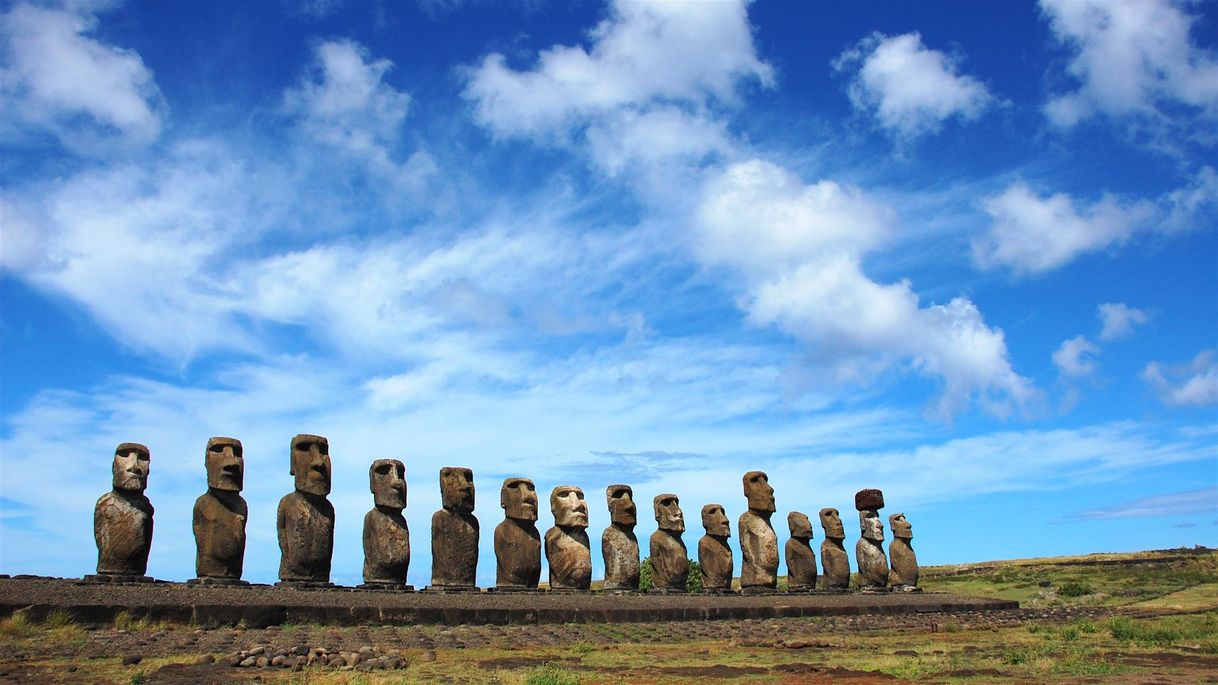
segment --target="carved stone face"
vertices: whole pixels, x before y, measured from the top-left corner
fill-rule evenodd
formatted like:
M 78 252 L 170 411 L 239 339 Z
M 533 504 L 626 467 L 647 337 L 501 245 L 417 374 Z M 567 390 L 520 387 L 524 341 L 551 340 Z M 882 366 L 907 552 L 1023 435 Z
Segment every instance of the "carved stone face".
M 440 485 L 443 508 L 450 511 L 465 513 L 469 513 L 474 510 L 475 502 L 475 490 L 472 470 L 464 467 L 443 467 L 440 471 Z
M 299 434 L 291 440 L 291 473 L 295 478 L 295 488 L 298 492 L 322 496 L 329 495 L 331 488 L 331 476 L 332 470 L 327 437 L 305 434 Z
M 820 511 L 819 517 L 821 526 L 825 533 L 826 538 L 840 540 L 845 538 L 844 527 L 837 509 L 833 508 L 825 508 Z
M 664 530 L 672 532 L 683 532 L 685 528 L 683 513 L 679 505 L 679 499 L 675 494 L 665 493 L 656 496 L 653 501 L 654 514 L 660 530 Z
M 882 541 L 884 538 L 882 523 L 877 512 L 873 510 L 865 510 L 859 512 L 861 532 L 863 538 L 875 541 Z
M 556 527 L 586 528 L 588 524 L 587 509 L 583 491 L 579 488 L 574 486 L 559 486 L 553 489 L 550 498 L 550 503 Z
M 405 478 L 405 467 L 401 461 L 390 459 L 380 459 L 372 462 L 369 472 L 370 490 L 374 496 L 375 506 L 401 510 L 407 505 L 407 486 Z
M 213 490 L 231 492 L 240 492 L 243 488 L 243 471 L 244 465 L 242 444 L 239 440 L 226 437 L 211 437 L 208 442 L 205 457 L 208 487 Z
M 762 471 L 750 471 L 743 476 L 744 493 L 748 501 L 748 509 L 764 512 L 775 512 L 774 490 L 768 483 L 768 476 Z
M 813 537 L 812 525 L 809 519 L 805 514 L 798 512 L 790 512 L 787 518 L 790 534 L 792 538 L 802 539 L 807 540 Z
M 112 489 L 134 492 L 142 492 L 146 489 L 150 466 L 150 452 L 146 446 L 136 443 L 122 443 L 116 448 L 112 464 Z
M 894 538 L 903 539 L 912 539 L 912 528 L 910 524 L 903 513 L 898 513 L 889 516 L 889 524 Z
M 630 486 L 622 484 L 609 485 L 606 490 L 606 497 L 612 523 L 624 526 L 633 527 L 637 522 L 637 513 L 636 506 L 633 500 L 633 492 Z
M 712 536 L 723 537 L 730 537 L 730 524 L 723 506 L 718 504 L 708 504 L 703 507 L 701 511 L 702 524 L 707 534 Z
M 506 478 L 503 483 L 501 490 L 501 505 L 505 512 L 506 518 L 531 522 L 538 520 L 538 502 L 534 483 L 530 480 L 525 478 Z

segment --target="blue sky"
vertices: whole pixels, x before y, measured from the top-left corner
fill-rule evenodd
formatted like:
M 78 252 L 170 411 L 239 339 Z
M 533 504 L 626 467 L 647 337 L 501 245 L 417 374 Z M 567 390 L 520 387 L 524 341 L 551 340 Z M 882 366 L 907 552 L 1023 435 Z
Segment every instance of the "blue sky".
M 330 437 L 337 522 L 334 580 L 358 583 L 369 462 L 403 459 L 410 487 L 411 583 L 429 583 L 429 516 L 439 505 L 438 468 L 456 464 L 474 469 L 483 537 L 478 581 L 493 585 L 492 529 L 502 517 L 496 490 L 508 475 L 585 488 L 594 538 L 608 522 L 604 486 L 630 482 L 641 506 L 640 540 L 654 530 L 649 501 L 662 491 L 679 494 L 695 547 L 701 505 L 722 502 L 733 519 L 745 509 L 739 476 L 764 469 L 775 486 L 781 539 L 787 511 L 850 510 L 854 491 L 875 486 L 911 521 L 924 564 L 1218 543 L 1218 15 L 1213 4 L 1170 2 L 913 3 L 357 2 L 3 4 L 0 33 L 0 572 L 79 576 L 93 571 L 92 506 L 109 485 L 113 446 L 135 440 L 152 448 L 149 495 L 158 513 L 149 573 L 177 581 L 194 576 L 190 508 L 205 486 L 203 451 L 210 435 L 243 440 L 249 510 L 246 578 L 272 582 L 278 565 L 273 509 L 290 487 L 288 441 L 297 432 Z

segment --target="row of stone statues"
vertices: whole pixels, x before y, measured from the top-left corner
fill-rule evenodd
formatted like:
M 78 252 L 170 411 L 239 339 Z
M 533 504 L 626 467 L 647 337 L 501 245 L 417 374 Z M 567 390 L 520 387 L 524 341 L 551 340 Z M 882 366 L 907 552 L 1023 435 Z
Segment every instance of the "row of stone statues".
M 332 471 L 327 438 L 303 433 L 292 438 L 290 471 L 296 488 L 279 502 L 276 524 L 281 555 L 279 584 L 301 587 L 329 587 L 334 533 L 334 508 L 328 500 Z M 194 504 L 193 527 L 197 549 L 197 584 L 242 585 L 247 506 L 241 495 L 244 465 L 241 441 L 230 437 L 210 438 L 205 455 L 208 489 Z M 98 500 L 93 527 L 99 552 L 97 574 L 85 578 L 99 582 L 144 582 L 153 529 L 153 507 L 144 494 L 149 472 L 150 450 L 139 443 L 122 443 L 113 459 L 113 489 Z M 364 516 L 364 589 L 405 589 L 410 556 L 409 529 L 401 511 L 408 505 L 404 466 L 399 460 L 383 459 L 371 463 L 368 477 L 375 506 Z M 472 471 L 461 466 L 440 469 L 442 508 L 432 516 L 432 591 L 475 591 L 479 533 Z M 525 477 L 504 480 L 499 498 L 506 517 L 493 532 L 497 567 L 495 592 L 538 590 L 543 542 L 537 528 L 538 500 L 534 483 Z M 868 592 L 917 590 L 918 566 L 910 541 L 913 531 L 902 513 L 888 517 L 895 538 L 889 548 L 891 567 L 881 545 L 885 534 L 877 511 L 885 506 L 881 491 L 868 489 L 855 494 L 862 534 L 856 548 L 859 589 Z M 592 570 L 587 508 L 583 490 L 574 486 L 558 486 L 549 495 L 554 524 L 543 537 L 551 591 L 590 590 Z M 847 591 L 851 567 L 843 546 L 844 528 L 837 509 L 825 508 L 818 515 L 826 537 L 819 550 L 823 572 L 819 584 L 811 521 L 803 512 L 788 515 L 789 538 L 784 549 L 790 591 Z M 778 539 L 769 519 L 775 511 L 774 492 L 765 473 L 751 470 L 742 477 L 748 509 L 737 522 L 743 560 L 740 582 L 743 592 L 768 592 L 777 588 Z M 640 579 L 640 549 L 633 531 L 638 517 L 630 485 L 609 485 L 605 494 L 612 521 L 600 540 L 605 569 L 604 591 L 638 591 Z M 658 592 L 684 592 L 689 569 L 688 551 L 682 539 L 686 524 L 677 494 L 656 495 L 653 506 L 658 528 L 649 541 L 653 588 Z M 731 592 L 734 565 L 728 517 L 722 504 L 706 504 L 700 512 L 705 533 L 697 546 L 703 591 L 715 593 Z

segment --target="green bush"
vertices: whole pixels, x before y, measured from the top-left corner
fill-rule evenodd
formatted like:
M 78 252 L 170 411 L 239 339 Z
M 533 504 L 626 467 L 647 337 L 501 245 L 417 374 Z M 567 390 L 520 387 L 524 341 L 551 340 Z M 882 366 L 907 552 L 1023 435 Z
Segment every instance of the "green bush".
M 653 588 L 652 577 L 652 566 L 649 557 L 643 559 L 640 571 L 639 590 L 644 592 Z
M 686 581 L 686 591 L 691 593 L 700 592 L 702 589 L 702 583 L 700 566 L 696 560 L 689 559 L 689 568 Z M 640 591 L 646 591 L 654 588 L 652 577 L 652 565 L 649 557 L 643 559 L 640 570 L 640 578 L 639 587 Z
M 1070 581 L 1060 587 L 1058 594 L 1065 597 L 1079 597 L 1091 594 L 1095 591 L 1090 585 L 1075 581 Z

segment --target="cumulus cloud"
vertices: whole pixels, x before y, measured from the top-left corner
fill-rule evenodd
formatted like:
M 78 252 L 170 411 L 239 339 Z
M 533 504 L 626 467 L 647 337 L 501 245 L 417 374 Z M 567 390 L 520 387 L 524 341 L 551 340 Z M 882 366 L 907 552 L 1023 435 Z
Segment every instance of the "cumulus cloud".
M 993 220 L 989 230 L 972 240 L 973 261 L 982 269 L 1005 267 L 1018 274 L 1035 274 L 1058 268 L 1085 254 L 1122 245 L 1137 234 L 1153 232 L 1168 234 L 1214 226 L 1212 208 L 1218 207 L 1218 174 L 1209 166 L 1201 168 L 1184 186 L 1152 200 L 1130 200 L 1107 194 L 1089 205 L 1065 193 L 1042 196 L 1023 182 L 1015 182 L 1003 192 L 985 199 L 981 205 Z
M 0 125 L 0 137 L 14 137 L 32 129 L 50 131 L 66 146 L 78 151 L 90 151 L 110 142 L 142 146 L 156 139 L 162 129 L 165 107 L 152 73 L 137 52 L 102 42 L 90 36 L 99 24 L 96 16 L 82 9 L 55 9 L 21 2 L 0 16 L 0 53 L 4 58 L 0 68 Z
M 557 45 L 541 52 L 533 69 L 515 70 L 503 54 L 492 54 L 467 71 L 463 96 L 474 104 L 476 120 L 498 135 L 526 137 L 545 142 L 562 142 L 587 133 L 597 162 L 611 170 L 620 170 L 630 152 L 654 159 L 654 150 L 695 160 L 725 145 L 721 126 L 708 116 L 708 107 L 734 102 L 739 81 L 754 79 L 765 85 L 773 82 L 772 68 L 756 56 L 744 1 L 691 3 L 622 0 L 611 4 L 608 17 L 589 32 L 590 47 Z M 626 141 L 624 149 L 605 144 L 620 137 Z
M 1119 117 L 1155 117 L 1167 106 L 1183 107 L 1210 120 L 1218 115 L 1218 60 L 1212 52 L 1198 47 L 1189 35 L 1196 18 L 1186 13 L 1182 3 L 1171 0 L 1041 0 L 1041 8 L 1056 39 L 1074 52 L 1066 71 L 1080 83 L 1076 90 L 1054 96 L 1045 107 L 1046 116 L 1056 125 L 1068 127 L 1097 114 Z
M 1076 378 L 1091 375 L 1097 367 L 1093 356 L 1099 353 L 1099 347 L 1083 336 L 1079 335 L 1064 341 L 1052 355 L 1052 360 L 1062 376 Z
M 923 307 L 908 281 L 881 285 L 865 275 L 860 264 L 863 254 L 881 243 L 896 221 L 891 209 L 857 189 L 824 180 L 808 186 L 792 173 L 768 162 L 753 160 L 732 165 L 707 185 L 697 217 L 696 253 L 703 264 L 728 266 L 742 276 L 749 295 L 741 302 L 753 323 L 775 325 L 811 345 L 815 354 L 842 381 L 866 382 L 900 361 L 925 375 L 943 380 L 944 391 L 934 411 L 941 416 L 949 416 L 974 399 L 999 415 L 1028 402 L 1034 393 L 1030 383 L 1011 369 L 1002 331 L 986 325 L 977 307 L 965 297 Z
M 923 46 L 920 34 L 914 32 L 891 37 L 876 32 L 841 54 L 833 63 L 835 71 L 853 74 L 848 89 L 849 97 L 856 110 L 869 112 L 878 119 L 881 126 L 905 138 L 936 133 L 945 121 L 954 116 L 966 121 L 975 120 L 994 100 L 982 82 L 959 71 L 959 59 Z
M 1215 358 L 1215 350 L 1203 350 L 1190 362 L 1177 365 L 1166 365 L 1159 362 L 1150 362 L 1141 373 L 1141 377 L 1151 388 L 1165 405 L 1181 407 L 1188 406 L 1210 406 L 1218 404 L 1218 362 Z
M 1134 326 L 1144 324 L 1149 321 L 1149 314 L 1140 309 L 1130 307 L 1124 303 L 1104 303 L 1097 306 L 1097 312 L 1102 324 L 1102 329 L 1099 335 L 1100 340 L 1109 341 L 1128 336 L 1132 333 Z

